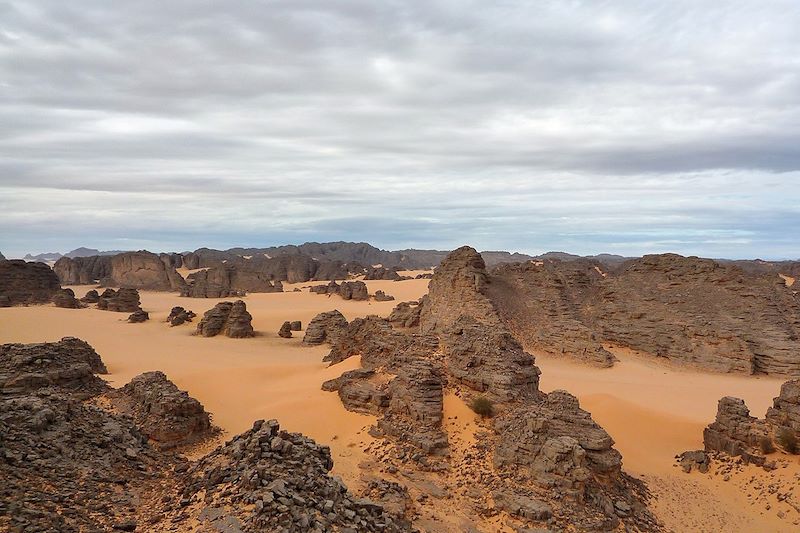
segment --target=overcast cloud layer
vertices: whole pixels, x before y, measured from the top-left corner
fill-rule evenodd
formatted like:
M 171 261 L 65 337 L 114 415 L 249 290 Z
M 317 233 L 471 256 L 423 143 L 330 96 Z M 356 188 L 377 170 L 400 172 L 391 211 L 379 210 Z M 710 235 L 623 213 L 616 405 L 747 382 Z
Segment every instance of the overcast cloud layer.
M 795 0 L 453 1 L 139 1 L 135 2 L 22 0 L 0 2 L 0 250 L 7 255 L 76 248 L 176 250 L 334 240 L 364 240 L 385 248 L 449 248 L 466 243 L 485 249 L 635 254 L 669 251 L 717 257 L 800 258 L 800 4 Z

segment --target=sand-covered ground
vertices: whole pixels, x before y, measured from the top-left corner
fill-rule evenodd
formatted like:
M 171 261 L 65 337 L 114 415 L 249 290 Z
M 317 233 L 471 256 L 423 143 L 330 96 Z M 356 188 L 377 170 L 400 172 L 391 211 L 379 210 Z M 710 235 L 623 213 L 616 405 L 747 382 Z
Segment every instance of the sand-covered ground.
M 119 387 L 141 372 L 161 369 L 179 386 L 201 401 L 227 436 L 246 430 L 258 418 L 277 418 L 285 429 L 302 432 L 331 447 L 336 473 L 352 486 L 359 483 L 359 463 L 369 458 L 363 450 L 372 440 L 366 432 L 375 418 L 345 411 L 335 393 L 322 392 L 320 384 L 359 364 L 351 359 L 330 369 L 321 360 L 328 348 L 301 346 L 302 331 L 291 339 L 278 338 L 277 331 L 284 320 L 301 320 L 304 326 L 319 312 L 338 309 L 349 319 L 370 314 L 387 315 L 398 301 L 417 299 L 427 292 L 427 280 L 367 281 L 371 293 L 380 288 L 398 299 L 394 302 L 359 302 L 291 290 L 311 284 L 284 284 L 285 293 L 251 294 L 244 298 L 258 335 L 253 339 L 205 338 L 192 336 L 196 323 L 170 328 L 164 321 L 172 306 L 181 305 L 201 315 L 220 300 L 183 298 L 171 293 L 141 291 L 142 306 L 152 319 L 144 324 L 125 323 L 126 314 L 88 309 L 74 310 L 45 306 L 0 308 L 0 342 L 43 342 L 74 335 L 88 341 L 99 353 L 110 370 L 107 380 Z M 709 374 L 667 366 L 649 357 L 610 347 L 621 361 L 609 370 L 587 367 L 559 358 L 537 355 L 543 391 L 565 388 L 580 398 L 581 403 L 614 438 L 628 472 L 646 480 L 656 499 L 654 510 L 675 531 L 737 531 L 770 532 L 798 531 L 798 511 L 769 492 L 771 483 L 792 481 L 800 488 L 800 468 L 797 457 L 778 457 L 788 465 L 771 473 L 749 466 L 731 474 L 727 482 L 723 474 L 686 474 L 674 466 L 673 456 L 682 451 L 702 448 L 702 430 L 714 417 L 718 399 L 728 394 L 744 398 L 754 415 L 761 417 L 780 387 L 782 379 Z M 467 443 L 476 427 L 460 400 L 450 397 L 446 403 L 448 430 Z M 91 287 L 72 287 L 79 298 Z

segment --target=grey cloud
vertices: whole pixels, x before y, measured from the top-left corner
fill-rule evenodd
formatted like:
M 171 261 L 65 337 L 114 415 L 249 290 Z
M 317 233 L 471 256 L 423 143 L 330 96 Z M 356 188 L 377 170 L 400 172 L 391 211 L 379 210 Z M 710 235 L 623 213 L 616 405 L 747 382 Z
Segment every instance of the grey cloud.
M 85 245 L 170 244 L 176 249 L 204 245 L 257 245 L 309 239 L 369 240 L 387 247 L 448 247 L 471 241 L 478 247 L 538 251 L 557 247 L 584 252 L 674 250 L 709 255 L 800 256 L 800 247 L 785 237 L 796 233 L 800 195 L 800 42 L 800 11 L 793 0 L 715 2 L 704 0 L 594 2 L 312 1 L 237 2 L 198 1 L 114 3 L 30 0 L 0 5 L 0 245 L 3 253 Z

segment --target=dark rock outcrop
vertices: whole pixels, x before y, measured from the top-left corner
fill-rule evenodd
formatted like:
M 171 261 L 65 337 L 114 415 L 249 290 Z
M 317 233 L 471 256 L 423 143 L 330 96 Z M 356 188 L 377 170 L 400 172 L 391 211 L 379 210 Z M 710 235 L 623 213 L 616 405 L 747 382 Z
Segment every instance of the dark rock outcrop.
M 196 334 L 206 337 L 216 336 L 221 333 L 228 337 L 237 338 L 253 337 L 255 334 L 251 323 L 253 318 L 246 309 L 246 305 L 241 299 L 234 302 L 221 302 L 215 305 L 215 307 L 206 312 L 201 320 L 198 324 Z
M 17 395 L 29 393 L 43 388 L 54 387 L 83 395 L 93 395 L 104 391 L 108 387 L 103 380 L 95 376 L 96 373 L 106 374 L 107 370 L 99 356 L 89 344 L 77 338 L 66 337 L 57 342 L 30 344 L 0 344 L 0 396 Z
M 55 262 L 53 269 L 62 285 L 75 285 L 92 284 L 97 283 L 112 274 L 112 256 L 105 256 L 95 255 L 86 257 L 62 257 Z
M 50 303 L 61 288 L 57 276 L 45 263 L 36 263 L 19 260 L 0 261 L 0 307 Z
M 130 314 L 127 320 L 130 323 L 142 323 L 149 320 L 149 314 L 145 311 L 140 309 Z
M 343 281 L 340 285 L 333 281 L 328 284 L 310 287 L 310 291 L 317 294 L 338 295 L 345 300 L 357 300 L 361 301 L 369 299 L 368 290 L 366 284 L 362 281 Z
M 100 282 L 103 286 L 131 288 L 145 290 L 170 291 L 182 291 L 186 285 L 184 279 L 177 272 L 173 266 L 167 264 L 157 255 L 147 251 L 140 251 L 136 252 L 128 252 L 116 255 L 111 258 L 110 271 Z
M 66 289 L 60 289 L 53 297 L 53 302 L 56 307 L 75 309 L 82 307 L 81 302 L 76 298 L 73 290 L 68 288 Z
M 759 444 L 760 439 L 768 434 L 768 430 L 765 424 L 751 415 L 743 400 L 732 397 L 723 397 L 719 402 L 715 421 L 704 430 L 704 446 L 706 451 L 714 451 L 723 452 L 732 456 L 741 456 L 745 461 L 763 465 L 764 459 L 756 449 Z
M 212 428 L 209 415 L 198 401 L 182 391 L 161 372 L 148 372 L 135 377 L 126 385 L 107 394 L 115 408 L 120 412 L 131 417 L 144 435 L 162 449 L 173 448 L 194 442 L 212 435 Z
M 346 328 L 348 323 L 344 316 L 337 310 L 321 313 L 314 317 L 308 325 L 302 343 L 308 345 L 318 345 L 333 340 L 342 329 Z
M 800 379 L 794 379 L 784 383 L 781 388 L 779 396 L 774 399 L 773 406 L 768 409 L 766 415 L 766 421 L 775 429 L 776 433 L 783 429 L 787 429 L 793 432 L 800 438 Z
M 424 297 L 417 302 L 402 302 L 396 305 L 388 318 L 389 322 L 396 327 L 411 328 L 419 326 L 420 316 L 424 302 L 426 301 L 427 297 Z
M 301 321 L 297 320 L 295 321 L 290 321 L 290 330 L 293 331 L 301 331 L 302 329 L 302 325 Z
M 287 321 L 285 321 L 282 325 L 278 332 L 278 335 L 283 338 L 290 338 L 292 337 L 292 333 L 291 322 Z
M 135 312 L 141 310 L 138 290 L 129 288 L 122 288 L 117 291 L 111 289 L 107 289 L 100 295 L 97 306 L 98 309 L 119 312 Z
M 87 291 L 83 298 L 81 298 L 81 302 L 86 304 L 90 304 L 94 303 L 95 304 L 99 302 L 100 297 L 97 290 L 93 289 Z
M 391 301 L 395 300 L 394 296 L 389 295 L 385 294 L 385 292 L 381 290 L 377 290 L 374 295 L 375 302 L 376 301 L 380 302 L 387 301 Z
M 396 270 L 382 267 L 373 267 L 371 266 L 366 268 L 364 280 L 389 280 L 393 281 L 400 280 L 401 277 Z
M 172 327 L 184 324 L 185 323 L 190 322 L 197 316 L 192 310 L 187 310 L 180 306 L 177 306 L 172 308 L 166 320 L 170 325 Z
M 271 275 L 255 271 L 247 271 L 235 265 L 222 265 L 190 274 L 187 278 L 188 283 L 182 292 L 183 296 L 202 298 L 222 298 L 234 296 L 243 296 L 248 292 L 282 292 L 282 285 L 272 281 Z
M 761 373 L 800 376 L 800 360 L 796 355 L 800 346 L 800 296 L 774 272 L 746 271 L 735 264 L 673 254 L 659 254 L 628 261 L 610 270 L 599 262 L 582 259 L 566 262 L 549 260 L 496 267 L 491 274 L 487 292 L 507 327 L 527 346 L 552 353 L 562 353 L 605 366 L 613 363 L 613 357 L 603 349 L 603 343 L 622 346 L 653 355 L 719 372 Z

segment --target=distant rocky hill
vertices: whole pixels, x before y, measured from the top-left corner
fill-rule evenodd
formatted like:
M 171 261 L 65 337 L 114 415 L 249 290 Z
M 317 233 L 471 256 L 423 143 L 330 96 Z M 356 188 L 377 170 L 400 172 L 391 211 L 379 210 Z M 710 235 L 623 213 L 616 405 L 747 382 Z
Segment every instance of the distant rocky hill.
M 84 247 L 80 247 L 64 254 L 57 252 L 42 253 L 34 255 L 27 253 L 23 260 L 29 261 L 54 262 L 63 257 L 73 258 L 95 256 L 109 256 L 124 253 L 120 250 L 104 251 Z
M 512 332 L 530 349 L 571 356 L 605 366 L 613 364 L 613 357 L 603 348 L 602 343 L 612 343 L 676 361 L 724 372 L 762 373 L 800 375 L 800 296 L 787 280 L 779 276 L 778 267 L 768 269 L 754 268 L 752 263 L 734 262 L 722 263 L 712 260 L 661 253 L 627 261 L 610 270 L 598 261 L 586 259 L 500 265 L 491 270 L 486 291 Z

